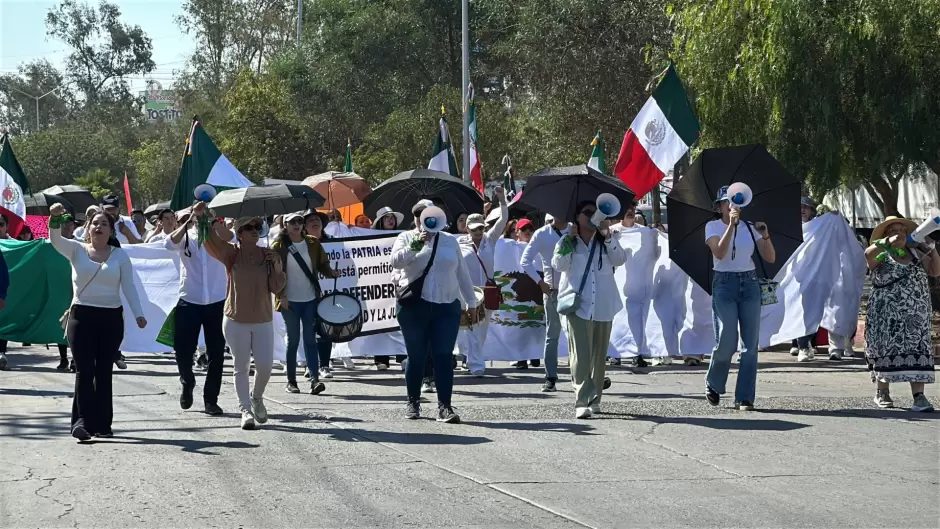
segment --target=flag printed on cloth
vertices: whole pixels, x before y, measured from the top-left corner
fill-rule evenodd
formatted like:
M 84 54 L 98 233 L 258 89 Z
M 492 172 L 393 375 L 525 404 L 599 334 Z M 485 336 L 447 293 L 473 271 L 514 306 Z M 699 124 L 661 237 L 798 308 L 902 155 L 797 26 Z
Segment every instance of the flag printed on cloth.
M 460 178 L 459 172 L 454 151 L 451 143 L 446 120 L 444 106 L 441 107 L 442 114 L 440 120 L 438 133 L 433 148 L 432 156 L 428 166 L 428 169 L 447 173 L 455 177 Z
M 698 139 L 700 131 L 699 124 L 690 104 L 684 87 L 671 64 L 658 78 L 659 82 L 652 94 L 632 123 L 624 138 L 614 171 L 615 175 L 641 198 L 654 188 Z
M 29 184 L 25 174 L 16 158 L 8 135 L 4 133 L 0 139 L 0 211 L 8 220 L 8 234 L 12 239 L 17 236 L 24 225 L 26 216 L 25 195 L 30 193 Z
M 345 158 L 344 168 L 344 172 L 350 173 L 354 172 L 352 160 L 352 157 L 351 139 L 347 138 L 347 144 Z
M 483 195 L 484 191 L 482 172 L 482 163 L 479 156 L 478 149 L 478 142 L 477 125 L 475 117 L 474 90 L 472 84 L 468 88 L 468 99 L 467 104 L 468 112 L 469 130 L 470 152 L 469 151 L 470 161 L 469 167 L 470 173 L 470 179 L 473 187 Z
M 220 191 L 228 189 L 249 187 L 255 185 L 244 176 L 219 150 L 204 130 L 197 118 L 193 122 L 190 135 L 187 140 L 178 178 L 174 191 L 170 207 L 176 212 L 192 205 L 194 200 L 193 190 L 200 184 L 210 184 Z
M 601 133 L 598 131 L 590 144 L 592 147 L 592 151 L 587 165 L 592 168 L 602 173 L 606 174 L 606 165 L 603 140 Z

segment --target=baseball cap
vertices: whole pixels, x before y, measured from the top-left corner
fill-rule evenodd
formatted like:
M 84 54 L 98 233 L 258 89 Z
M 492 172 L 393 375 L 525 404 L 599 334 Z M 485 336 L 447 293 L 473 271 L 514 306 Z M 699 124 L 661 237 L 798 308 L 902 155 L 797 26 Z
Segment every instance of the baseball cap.
M 105 195 L 101 200 L 101 206 L 111 206 L 118 207 L 120 203 L 119 198 L 114 195 Z
M 486 227 L 485 226 L 484 218 L 482 214 L 471 214 L 466 218 L 467 229 L 472 230 L 482 228 Z
M 715 202 L 717 203 L 725 201 L 730 201 L 730 198 L 728 196 L 728 190 L 729 186 L 722 186 L 719 190 L 717 194 Z
M 283 220 L 286 224 L 287 223 L 294 219 L 298 219 L 303 220 L 305 215 L 301 212 L 293 212 L 287 214 L 283 216 Z
M 414 216 L 421 210 L 425 209 L 434 205 L 433 201 L 426 199 L 421 199 L 413 206 L 411 211 Z
M 816 206 L 813 200 L 809 197 L 801 197 L 800 203 L 802 207 L 803 206 L 811 208 L 815 208 Z
M 528 219 L 521 219 L 516 225 L 516 230 L 521 230 L 527 227 L 534 228 L 533 223 Z

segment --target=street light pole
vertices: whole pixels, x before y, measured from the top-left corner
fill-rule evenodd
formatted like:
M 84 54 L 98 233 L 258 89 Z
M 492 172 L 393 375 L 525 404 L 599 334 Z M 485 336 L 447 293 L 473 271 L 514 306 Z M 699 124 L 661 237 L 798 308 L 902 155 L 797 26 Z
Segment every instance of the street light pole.
M 303 7 L 303 0 L 298 0 L 297 11 L 297 44 L 298 50 L 301 46 L 302 25 Z
M 35 100 L 36 112 L 36 116 L 37 132 L 41 128 L 39 108 L 39 100 L 47 96 L 51 95 L 55 95 L 55 91 L 60 87 L 57 87 L 42 95 L 38 97 L 13 87 L 10 87 L 11 89 Z
M 470 162 L 470 142 L 468 108 L 467 101 L 470 81 L 469 76 L 469 0 L 462 0 L 462 101 L 463 111 L 462 130 L 463 134 L 462 179 L 466 181 L 469 180 Z

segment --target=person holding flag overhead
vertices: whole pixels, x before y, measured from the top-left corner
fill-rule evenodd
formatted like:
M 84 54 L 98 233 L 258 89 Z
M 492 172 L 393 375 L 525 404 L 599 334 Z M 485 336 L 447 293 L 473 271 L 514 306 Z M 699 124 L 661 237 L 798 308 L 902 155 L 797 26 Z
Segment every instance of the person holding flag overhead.
M 186 141 L 183 158 L 170 206 L 175 211 L 180 211 L 192 205 L 196 188 L 203 184 L 209 184 L 219 191 L 227 189 L 250 187 L 255 185 L 241 173 L 219 150 L 203 128 L 197 115 L 193 120 L 190 134 Z

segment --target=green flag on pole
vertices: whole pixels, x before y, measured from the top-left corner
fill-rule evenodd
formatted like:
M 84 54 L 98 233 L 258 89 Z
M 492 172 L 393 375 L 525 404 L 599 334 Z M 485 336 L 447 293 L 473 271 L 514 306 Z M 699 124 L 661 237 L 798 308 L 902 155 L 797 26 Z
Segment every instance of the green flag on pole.
M 591 143 L 592 151 L 587 165 L 602 173 L 606 174 L 606 165 L 604 151 L 603 139 L 599 130 Z
M 351 141 L 348 137 L 347 142 L 346 153 L 345 157 L 344 172 L 350 173 L 354 172 L 352 160 L 351 156 L 352 154 Z
M 428 169 L 440 171 L 455 177 L 460 178 L 459 172 L 453 148 L 451 143 L 446 120 L 444 107 L 441 106 L 442 114 L 439 123 L 438 133 L 435 140 L 431 159 L 428 166 Z
M 220 191 L 228 189 L 249 187 L 255 185 L 242 174 L 219 150 L 200 124 L 198 117 L 193 120 L 190 136 L 187 138 L 177 182 L 174 191 L 170 207 L 177 212 L 192 205 L 194 200 L 194 189 L 201 184 L 210 184 Z

